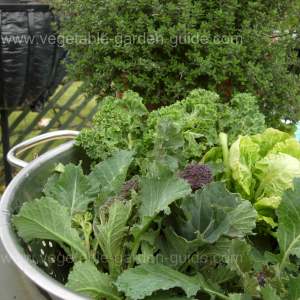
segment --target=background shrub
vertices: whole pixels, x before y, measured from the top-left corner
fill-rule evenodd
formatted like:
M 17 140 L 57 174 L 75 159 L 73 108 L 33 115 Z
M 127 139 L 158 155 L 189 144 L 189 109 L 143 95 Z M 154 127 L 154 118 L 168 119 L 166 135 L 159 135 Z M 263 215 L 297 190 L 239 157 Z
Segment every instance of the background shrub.
M 299 16 L 298 1 L 263 0 L 252 1 L 238 0 L 139 0 L 135 1 L 121 0 L 53 0 L 58 12 L 62 14 L 62 34 L 66 37 L 80 37 L 93 39 L 88 45 L 84 42 L 66 43 L 73 63 L 69 65 L 69 71 L 73 78 L 89 82 L 89 92 L 104 96 L 129 89 L 136 91 L 150 104 L 160 103 L 167 104 L 186 97 L 189 91 L 195 88 L 203 88 L 217 91 L 221 96 L 223 102 L 227 102 L 236 92 L 250 92 L 258 97 L 261 111 L 265 114 L 268 125 L 278 127 L 281 119 L 287 118 L 295 122 L 299 118 L 300 110 L 299 92 L 300 88 L 299 76 L 291 72 L 291 66 L 296 64 L 295 40 L 284 30 L 288 28 L 290 33 L 299 25 Z M 197 41 L 191 42 L 188 37 L 194 37 Z M 283 36 L 277 39 L 275 31 Z

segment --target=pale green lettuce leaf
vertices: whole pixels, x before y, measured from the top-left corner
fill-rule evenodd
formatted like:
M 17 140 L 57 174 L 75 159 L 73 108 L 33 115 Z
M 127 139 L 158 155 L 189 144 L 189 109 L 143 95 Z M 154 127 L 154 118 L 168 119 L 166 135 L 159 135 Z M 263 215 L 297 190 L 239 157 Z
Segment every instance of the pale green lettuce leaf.
M 300 144 L 295 138 L 291 138 L 289 139 L 288 139 L 283 142 L 276 144 L 270 152 L 271 153 L 276 153 L 274 154 L 280 153 L 284 153 L 296 158 L 299 160 L 300 160 Z
M 121 271 L 123 261 L 124 247 L 124 239 L 128 232 L 128 228 L 127 223 L 129 218 L 131 214 L 132 205 L 130 201 L 126 202 L 116 201 L 108 207 L 104 206 L 99 209 L 99 224 L 94 225 L 94 229 L 96 237 L 105 257 L 106 257 L 108 264 L 111 277 L 116 277 Z
M 257 221 L 262 222 L 264 222 L 271 226 L 272 228 L 276 228 L 278 223 L 274 221 L 276 214 L 276 210 L 280 204 L 281 200 L 281 196 L 273 196 L 271 197 L 267 197 L 259 199 L 254 205 L 254 206 L 258 213 L 258 216 Z
M 251 137 L 252 141 L 257 144 L 259 145 L 259 154 L 263 157 L 267 155 L 273 148 L 275 145 L 288 139 L 291 138 L 290 134 L 281 131 L 276 129 L 271 128 L 267 128 L 263 133 L 252 136 Z
M 300 161 L 292 156 L 285 154 L 269 154 L 261 160 L 256 163 L 255 168 L 255 176 L 259 179 L 259 184 L 256 191 L 255 197 L 256 199 L 260 198 L 276 196 L 281 196 L 284 191 L 291 187 L 293 183 L 293 179 L 296 177 L 300 177 Z
M 87 208 L 89 204 L 95 199 L 90 197 L 87 192 L 90 187 L 89 179 L 83 173 L 81 166 L 77 166 L 72 164 L 65 165 L 64 171 L 60 175 L 54 174 L 54 176 L 50 177 L 44 189 L 44 193 L 47 197 L 51 197 L 61 204 L 69 209 L 72 215 L 78 212 L 84 212 Z
M 257 222 L 263 222 L 270 226 L 272 227 L 270 228 L 274 228 L 273 229 L 277 227 L 278 223 L 276 221 L 275 222 L 273 217 L 267 217 L 259 214 L 257 218 Z
M 113 282 L 109 275 L 101 272 L 97 270 L 96 266 L 90 262 L 77 262 L 71 272 L 70 272 L 66 286 L 67 287 L 77 293 L 96 299 L 121 300 L 122 298 L 119 294 L 116 288 L 114 287 Z
M 117 195 L 120 191 L 126 179 L 128 169 L 133 160 L 133 152 L 123 150 L 115 152 L 112 157 L 103 161 L 96 165 L 88 177 L 91 187 L 88 193 L 96 197 L 99 193 L 102 201 L 106 200 L 105 198 L 113 195 Z
M 257 200 L 257 201 L 254 205 L 254 206 L 258 212 L 265 216 L 272 216 L 274 212 L 278 207 L 281 201 L 281 197 L 279 196 L 273 196 L 269 197 L 265 197 Z
M 283 194 L 282 201 L 279 207 L 277 212 L 278 216 L 278 226 L 277 237 L 279 245 L 281 255 L 280 270 L 283 271 L 285 267 L 289 265 L 289 259 L 290 255 L 294 255 L 300 258 L 300 179 L 298 178 L 294 180 L 294 188 L 288 190 Z
M 253 168 L 256 162 L 256 161 L 260 159 L 259 150 L 259 146 L 251 140 L 251 138 L 247 136 L 239 137 L 237 141 L 233 143 L 230 149 L 229 154 L 229 164 L 231 171 L 232 176 L 234 180 L 237 185 L 248 197 L 251 195 L 253 188 L 255 184 L 255 180 L 253 176 Z
M 17 229 L 19 236 L 23 238 L 25 242 L 29 242 L 35 239 L 52 240 L 61 244 L 62 243 L 77 251 L 82 257 L 87 258 L 87 254 L 83 242 L 80 238 L 76 230 L 72 228 L 71 224 L 72 218 L 69 209 L 61 205 L 56 201 L 50 198 L 43 198 L 24 203 L 19 213 L 13 217 L 13 222 Z

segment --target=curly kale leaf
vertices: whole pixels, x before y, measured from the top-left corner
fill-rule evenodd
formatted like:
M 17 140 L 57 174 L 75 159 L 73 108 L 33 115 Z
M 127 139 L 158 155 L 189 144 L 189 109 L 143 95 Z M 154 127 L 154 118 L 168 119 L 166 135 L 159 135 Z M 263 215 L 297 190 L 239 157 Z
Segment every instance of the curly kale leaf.
M 145 147 L 160 154 L 164 152 L 169 155 L 174 155 L 184 160 L 201 157 L 204 152 L 211 146 L 215 144 L 217 140 L 217 134 L 216 127 L 218 116 L 218 108 L 219 96 L 215 93 L 207 91 L 202 89 L 198 89 L 191 92 L 187 98 L 174 104 L 149 113 L 147 125 L 147 130 L 144 136 Z M 176 134 L 177 139 L 170 139 L 168 130 L 162 130 L 162 125 L 167 122 L 169 123 L 168 127 L 173 128 L 172 132 Z
M 229 104 L 223 105 L 220 107 L 219 130 L 221 132 L 226 132 L 229 137 L 229 141 L 232 142 L 241 134 L 245 135 L 249 135 L 258 133 L 264 131 L 266 128 L 265 123 L 265 119 L 264 115 L 260 112 L 256 97 L 252 96 L 251 94 L 245 93 L 241 93 L 234 96 L 231 100 Z
M 141 151 L 141 144 L 145 120 L 148 112 L 141 99 L 137 94 L 131 91 L 127 91 L 121 100 L 113 97 L 108 97 L 104 99 L 98 112 L 94 118 L 92 128 L 82 130 L 77 140 L 77 144 L 83 148 L 91 159 L 95 161 L 101 161 L 110 156 L 114 152 L 121 149 L 126 150 L 132 150 L 138 153 Z

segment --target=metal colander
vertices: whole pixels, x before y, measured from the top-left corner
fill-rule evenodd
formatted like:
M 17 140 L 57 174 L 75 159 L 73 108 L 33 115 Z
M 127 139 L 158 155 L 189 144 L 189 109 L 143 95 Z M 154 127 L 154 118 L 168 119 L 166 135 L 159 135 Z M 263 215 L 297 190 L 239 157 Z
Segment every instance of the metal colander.
M 78 147 L 74 147 L 74 142 L 68 142 L 42 155 L 30 163 L 27 163 L 15 157 L 26 150 L 38 144 L 50 141 L 50 140 L 66 138 L 73 138 L 78 135 L 78 132 L 72 131 L 57 131 L 39 136 L 18 145 L 11 150 L 8 155 L 8 160 L 13 166 L 23 168 L 8 186 L 0 202 L 0 234 L 1 240 L 6 251 L 18 268 L 42 290 L 43 295 L 50 299 L 56 300 L 60 299 L 65 300 L 83 300 L 87 298 L 74 293 L 64 286 L 72 263 L 62 248 L 56 242 L 45 240 L 37 240 L 27 244 L 18 237 L 11 223 L 11 217 L 18 212 L 24 202 L 32 200 L 41 196 L 43 187 L 57 164 L 77 163 L 81 161 L 85 162 L 82 167 L 88 168 L 88 161 Z

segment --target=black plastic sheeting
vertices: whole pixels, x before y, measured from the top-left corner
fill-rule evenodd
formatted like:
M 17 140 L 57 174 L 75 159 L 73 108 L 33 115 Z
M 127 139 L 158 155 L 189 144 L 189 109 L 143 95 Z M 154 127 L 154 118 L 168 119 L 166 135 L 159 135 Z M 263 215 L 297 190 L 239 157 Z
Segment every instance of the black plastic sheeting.
M 0 3 L 0 31 L 1 35 L 0 48 L 0 109 L 19 109 L 30 106 L 34 110 L 40 110 L 43 105 L 55 90 L 65 75 L 65 69 L 61 62 L 66 57 L 66 52 L 59 45 L 53 27 L 54 23 L 58 24 L 57 20 L 47 5 L 5 5 Z

